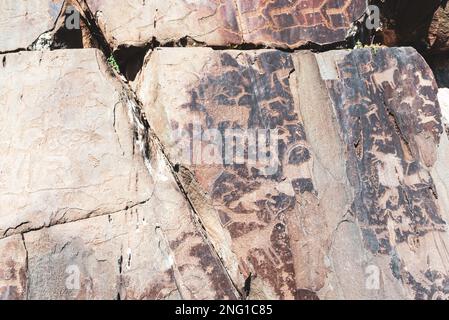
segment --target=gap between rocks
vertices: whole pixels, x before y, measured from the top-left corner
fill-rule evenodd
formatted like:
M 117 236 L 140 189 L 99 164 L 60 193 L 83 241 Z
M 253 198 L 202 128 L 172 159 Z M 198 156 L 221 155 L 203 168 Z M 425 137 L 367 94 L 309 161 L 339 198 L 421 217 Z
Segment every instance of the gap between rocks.
M 137 138 L 136 144 L 139 147 L 148 171 L 151 175 L 153 169 L 151 164 L 152 156 L 157 156 L 158 152 L 163 158 L 164 164 L 167 165 L 180 191 L 187 202 L 192 213 L 192 219 L 201 235 L 204 240 L 211 249 L 220 265 L 234 289 L 234 294 L 242 300 L 245 296 L 240 288 L 236 284 L 230 275 L 221 257 L 210 239 L 205 227 L 200 216 L 183 185 L 176 173 L 176 167 L 170 159 L 161 141 L 149 124 L 143 112 L 143 108 L 142 104 L 128 84 L 122 82 L 123 89 L 122 98 L 122 102 L 127 106 L 131 116 L 131 121 L 135 131 L 134 133 Z
M 136 139 L 136 143 L 140 150 L 146 167 L 150 174 L 153 170 L 151 162 L 152 156 L 156 156 L 160 152 L 165 163 L 168 167 L 180 191 L 183 195 L 189 206 L 193 215 L 192 219 L 204 240 L 211 249 L 225 274 L 233 287 L 235 296 L 242 300 L 246 297 L 242 292 L 243 288 L 239 289 L 230 275 L 226 267 L 222 258 L 212 243 L 200 216 L 197 211 L 183 185 L 176 173 L 175 166 L 168 156 L 162 143 L 157 135 L 151 127 L 143 111 L 143 105 L 127 82 L 123 80 L 123 75 L 119 70 L 115 70 L 109 66 L 113 74 L 118 74 L 117 78 L 120 82 L 122 86 L 122 92 L 121 101 L 128 109 L 131 121 Z M 103 43 L 102 49 L 106 57 L 113 54 L 111 49 L 100 29 L 96 23 L 91 12 L 86 13 L 90 29 L 95 31 L 93 35 L 99 43 Z M 147 54 L 146 50 L 144 54 L 143 57 Z M 90 11 L 88 6 L 86 10 Z
M 248 296 L 251 286 L 251 275 L 245 282 L 245 288 L 238 288 L 229 273 L 222 258 L 214 246 L 200 216 L 178 176 L 176 166 L 169 157 L 161 141 L 149 124 L 143 111 L 143 105 L 127 82 L 134 80 L 143 67 L 145 55 L 158 48 L 179 47 L 205 47 L 215 50 L 250 50 L 273 49 L 289 53 L 304 50 L 319 52 L 342 49 L 352 49 L 357 41 L 364 43 L 373 39 L 371 34 L 364 29 L 364 22 L 366 17 L 362 16 L 354 25 L 349 36 L 346 41 L 324 45 L 309 43 L 296 48 L 290 49 L 251 44 L 243 44 L 232 46 L 211 46 L 187 36 L 175 41 L 161 43 L 155 38 L 142 47 L 128 46 L 122 46 L 113 51 L 102 31 L 99 27 L 93 14 L 85 2 L 81 0 L 84 6 L 84 10 L 77 0 L 66 0 L 52 29 L 43 33 L 27 48 L 21 48 L 6 52 L 0 52 L 0 54 L 13 53 L 24 51 L 38 50 L 44 48 L 52 50 L 64 48 L 83 48 L 83 34 L 82 30 L 70 31 L 65 28 L 65 12 L 68 5 L 74 5 L 73 1 L 79 3 L 76 7 L 84 25 L 88 30 L 96 47 L 102 51 L 106 59 L 114 57 L 119 66 L 120 70 L 115 70 L 110 66 L 112 72 L 122 85 L 122 103 L 128 108 L 132 123 L 137 139 L 136 143 L 139 147 L 147 169 L 152 174 L 151 159 L 155 152 L 161 154 L 173 177 L 180 191 L 189 205 L 192 212 L 192 218 L 205 241 L 212 250 L 233 287 L 237 297 L 244 299 Z M 63 221 L 64 216 L 57 223 L 21 232 L 19 226 L 7 229 L 3 234 L 3 238 L 12 235 L 11 230 L 20 232 L 25 247 L 24 234 L 30 232 L 66 223 L 74 222 L 125 211 L 136 206 L 142 205 L 151 200 L 151 198 L 144 201 L 114 212 L 110 212 L 97 215 L 93 212 L 86 217 L 78 220 L 68 221 Z M 28 251 L 26 251 L 26 272 L 28 272 Z M 26 296 L 28 297 L 28 284 Z
M 143 66 L 145 57 L 149 52 L 158 48 L 187 47 L 208 48 L 219 51 L 228 50 L 248 51 L 253 50 L 276 50 L 287 53 L 299 51 L 325 52 L 333 50 L 346 49 L 353 49 L 356 44 L 360 42 L 364 45 L 372 44 L 374 34 L 365 28 L 365 22 L 367 18 L 366 12 L 353 23 L 347 35 L 346 40 L 322 45 L 312 42 L 308 42 L 302 45 L 292 48 L 251 43 L 244 43 L 232 45 L 212 46 L 188 36 L 169 41 L 163 42 L 154 37 L 148 42 L 140 46 L 134 46 L 122 45 L 115 49 L 110 46 L 100 27 L 98 26 L 95 15 L 84 0 L 65 0 L 52 28 L 44 32 L 30 45 L 26 48 L 20 48 L 10 51 L 0 52 L 0 54 L 16 53 L 23 51 L 70 49 L 79 49 L 92 47 L 100 49 L 105 55 L 107 59 L 113 57 L 119 66 L 120 72 L 128 81 L 134 81 Z M 66 11 L 69 6 L 73 6 L 80 15 L 81 29 L 68 30 L 65 26 L 67 16 Z
M 30 279 L 29 275 L 28 277 L 29 261 L 29 253 L 26 244 L 25 238 L 23 233 L 22 232 L 21 237 L 22 242 L 25 252 L 25 274 L 28 276 L 26 276 L 25 295 L 25 300 L 28 300 L 29 298 Z
M 212 46 L 196 40 L 189 36 L 186 36 L 178 40 L 161 43 L 155 38 L 145 45 L 141 46 L 127 46 L 123 45 L 118 47 L 113 53 L 113 55 L 119 66 L 121 73 L 130 81 L 134 81 L 137 75 L 141 70 L 143 66 L 145 58 L 149 52 L 159 48 L 208 48 L 215 51 L 233 50 L 242 51 L 265 50 L 276 50 L 287 53 L 293 53 L 299 51 L 326 52 L 331 50 L 350 49 L 350 46 L 353 40 L 337 42 L 331 44 L 321 45 L 310 42 L 304 45 L 291 49 L 279 47 L 263 45 L 259 45 L 252 43 L 246 43 L 237 45 L 223 46 Z
M 188 203 L 193 214 L 192 218 L 203 238 L 212 251 L 232 286 L 235 296 L 242 300 L 246 298 L 245 288 L 239 288 L 232 279 L 221 257 L 210 240 L 201 218 L 176 174 L 175 166 L 169 158 L 162 143 L 150 126 L 144 115 L 142 105 L 128 83 L 130 79 L 134 80 L 143 65 L 144 58 L 149 51 L 161 47 L 176 47 L 181 46 L 186 47 L 191 43 L 188 37 L 162 45 L 155 39 L 143 47 L 134 47 L 120 48 L 114 52 L 100 29 L 92 12 L 83 0 L 81 5 L 79 0 L 65 0 L 52 28 L 44 32 L 30 45 L 26 48 L 20 48 L 8 51 L 0 52 L 0 54 L 6 54 L 30 51 L 68 49 L 83 49 L 83 32 L 79 30 L 74 32 L 65 28 L 66 11 L 68 6 L 72 5 L 80 14 L 81 23 L 88 29 L 90 36 L 94 42 L 94 47 L 102 51 L 106 59 L 113 57 L 119 62 L 120 70 L 116 70 L 109 64 L 111 72 L 122 85 L 122 102 L 128 109 L 137 139 L 136 143 L 140 149 L 143 158 L 148 171 L 152 172 L 151 164 L 152 150 L 161 153 L 180 191 Z M 96 214 L 96 210 L 89 213 L 84 217 L 79 219 L 65 219 L 65 214 L 56 221 L 38 227 L 26 228 L 30 223 L 26 221 L 16 226 L 7 229 L 0 235 L 0 240 L 20 233 L 26 251 L 24 234 L 64 224 L 77 222 L 97 217 L 105 216 L 125 211 L 144 204 L 151 200 L 150 198 L 115 211 Z M 136 59 L 136 55 L 140 63 L 139 67 L 126 77 L 123 71 L 127 69 L 127 65 L 131 59 Z M 244 50 L 264 49 L 262 46 L 242 45 L 231 48 Z M 210 47 L 215 50 L 230 49 L 225 47 Z M 28 250 L 27 252 L 26 272 L 28 273 Z M 26 298 L 28 296 L 29 284 L 27 284 Z

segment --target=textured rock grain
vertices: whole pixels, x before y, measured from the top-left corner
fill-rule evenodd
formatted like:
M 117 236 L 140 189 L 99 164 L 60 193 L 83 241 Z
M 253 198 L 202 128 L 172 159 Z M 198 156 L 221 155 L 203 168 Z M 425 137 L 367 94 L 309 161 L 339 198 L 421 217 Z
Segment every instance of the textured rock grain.
M 448 299 L 449 287 L 449 170 L 449 97 L 446 59 L 441 55 L 429 58 L 434 72 L 415 49 L 375 47 L 317 53 L 288 50 L 312 43 L 336 47 L 345 37 L 364 21 L 365 0 L 269 0 L 200 0 L 137 1 L 85 0 L 17 2 L 1 1 L 0 40 L 0 299 Z M 369 1 L 381 5 L 384 43 L 414 45 L 418 50 L 441 52 L 447 48 L 446 9 L 437 1 Z M 81 13 L 80 31 L 66 32 L 64 9 L 73 4 Z M 104 49 L 57 50 L 95 46 Z M 424 19 L 404 13 L 417 11 Z M 126 76 L 118 75 L 117 64 Z
M 41 0 L 25 1 L 3 0 L 0 3 L 0 11 L 2 14 L 0 20 L 0 52 L 12 51 L 20 49 L 24 50 L 28 47 L 43 34 L 53 29 L 61 11 L 64 1 L 62 0 Z
M 152 151 L 152 158 L 144 161 L 129 117 L 131 100 L 124 99 L 126 88 L 111 74 L 101 53 L 93 49 L 19 53 L 5 55 L 6 65 L 0 74 L 0 83 L 5 84 L 0 89 L 1 194 L 0 199 L 0 293 L 2 298 L 22 298 L 25 290 L 31 299 L 59 299 L 63 298 L 92 299 L 163 299 L 167 298 L 210 299 L 235 298 L 237 294 L 213 249 L 202 233 L 186 200 L 177 187 L 165 161 L 157 149 Z
M 221 0 L 188 1 L 184 0 L 156 1 L 144 2 L 136 0 L 118 2 L 111 0 L 85 0 L 90 9 L 98 18 L 99 24 L 110 43 L 116 48 L 121 45 L 142 46 L 154 39 L 162 43 L 177 42 L 182 39 L 196 41 L 211 46 L 224 46 L 244 44 L 251 44 L 285 48 L 295 48 L 309 43 L 326 44 L 344 41 L 351 23 L 362 15 L 365 9 L 365 0 L 322 0 L 318 1 L 304 0 L 287 1 Z
M 164 144 L 173 163 L 178 163 L 180 178 L 209 235 L 228 266 L 233 265 L 228 253 L 237 255 L 239 272 L 245 277 L 253 276 L 251 298 L 303 298 L 313 296 L 324 298 L 434 298 L 446 296 L 447 256 L 442 250 L 447 244 L 446 213 L 447 177 L 440 176 L 436 185 L 431 173 L 447 159 L 438 147 L 443 131 L 436 84 L 429 67 L 413 48 L 372 50 L 336 51 L 321 54 L 301 53 L 291 55 L 276 51 L 213 51 L 209 49 L 162 49 L 149 55 L 138 81 L 137 91 L 152 125 Z M 223 159 L 225 139 L 227 129 L 276 129 L 279 133 L 279 161 L 274 171 L 249 162 L 229 165 Z M 366 285 L 367 271 L 380 273 L 380 289 L 371 291 Z M 194 145 L 190 153 L 179 149 L 180 144 L 186 146 L 186 137 L 175 133 L 182 128 Z M 195 134 L 203 138 L 195 150 Z M 254 151 L 246 145 L 245 156 Z

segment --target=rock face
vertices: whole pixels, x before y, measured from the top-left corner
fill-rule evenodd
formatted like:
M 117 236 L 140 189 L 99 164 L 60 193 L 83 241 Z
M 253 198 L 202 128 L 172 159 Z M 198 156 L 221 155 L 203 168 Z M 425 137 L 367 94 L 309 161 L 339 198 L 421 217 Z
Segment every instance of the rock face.
M 449 218 L 449 98 L 446 61 L 440 57 L 431 62 L 434 72 L 415 49 L 376 47 L 316 52 L 305 50 L 278 50 L 298 48 L 308 43 L 339 47 L 354 20 L 363 21 L 364 1 L 294 1 L 204 0 L 151 1 L 70 0 L 25 2 L 2 1 L 0 36 L 0 299 L 449 299 L 449 237 L 447 225 Z M 429 42 L 434 49 L 444 50 L 443 27 L 422 28 L 419 22 L 409 38 L 403 38 L 410 18 L 396 19 L 401 2 L 383 1 L 384 36 L 392 35 L 392 44 Z M 80 29 L 67 30 L 69 5 L 80 12 Z M 439 3 L 421 3 L 420 11 L 434 13 Z M 419 2 L 408 2 L 415 10 Z
M 0 52 L 13 51 L 19 49 L 25 49 L 32 44 L 43 34 L 53 29 L 57 20 L 60 15 L 64 0 L 47 0 L 25 1 L 3 0 L 0 4 L 0 11 L 2 15 L 0 22 Z
M 91 11 L 98 19 L 99 24 L 109 42 L 116 48 L 122 45 L 144 46 L 153 39 L 163 43 L 193 40 L 211 46 L 223 46 L 249 44 L 286 48 L 296 48 L 310 42 L 318 44 L 328 44 L 345 40 L 346 33 L 352 22 L 361 16 L 366 7 L 365 0 L 346 0 L 342 1 L 330 0 L 299 0 L 287 1 L 283 0 L 267 1 L 241 0 L 213 0 L 191 1 L 184 0 L 156 1 L 146 1 L 135 0 L 118 2 L 111 0 L 85 0 Z
M 0 254 L 1 258 L 0 263 L 0 300 L 13 300 L 22 299 L 26 296 L 27 270 L 26 271 L 27 256 L 26 249 L 24 245 L 22 237 L 19 234 L 14 236 L 0 240 Z
M 235 298 L 234 289 L 214 252 L 196 224 L 193 214 L 183 196 L 179 191 L 161 155 L 155 151 L 151 160 L 144 161 L 133 140 L 137 138 L 128 120 L 128 101 L 121 85 L 111 74 L 100 51 L 92 50 L 18 53 L 0 57 L 6 57 L 6 63 L 0 74 L 0 83 L 15 83 L 14 87 L 1 86 L 0 93 L 2 104 L 0 120 L 2 129 L 0 137 L 2 169 L 0 177 L 1 184 L 0 249 L 0 292 L 3 298 L 46 298 L 111 299 L 119 298 L 138 299 L 181 298 L 214 299 Z
M 429 43 L 433 51 L 442 52 L 449 52 L 449 6 L 445 5 L 444 7 L 439 7 L 435 13 L 430 26 L 429 33 Z
M 144 104 L 149 121 L 167 149 L 170 159 L 179 166 L 178 176 L 219 252 L 235 251 L 243 277 L 254 276 L 251 297 L 279 299 L 301 298 L 306 294 L 323 298 L 433 298 L 445 295 L 446 269 L 448 262 L 433 246 L 436 240 L 443 248 L 447 241 L 446 221 L 447 204 L 439 200 L 447 197 L 445 178 L 440 181 L 442 189 L 437 188 L 432 173 L 440 156 L 437 150 L 443 131 L 435 81 L 429 67 L 413 49 L 395 49 L 338 51 L 320 54 L 302 53 L 290 55 L 276 51 L 214 51 L 207 49 L 165 49 L 156 51 L 149 56 L 138 81 L 137 93 Z M 254 150 L 252 134 L 266 129 L 277 131 L 277 156 L 265 163 L 258 161 L 251 163 L 251 154 L 270 150 Z M 371 291 L 365 288 L 365 272 L 382 269 L 382 289 Z M 228 164 L 228 158 L 236 146 L 232 134 L 238 137 L 243 152 L 235 157 L 242 163 Z

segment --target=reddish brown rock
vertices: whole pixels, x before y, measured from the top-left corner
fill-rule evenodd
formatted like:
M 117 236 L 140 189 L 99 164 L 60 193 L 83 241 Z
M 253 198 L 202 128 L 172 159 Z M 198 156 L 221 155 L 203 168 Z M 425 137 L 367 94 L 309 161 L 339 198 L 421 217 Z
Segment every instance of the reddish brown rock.
M 344 41 L 350 25 L 362 15 L 366 7 L 366 0 L 347 0 L 343 1 L 329 0 L 300 0 L 290 1 L 284 0 L 268 1 L 238 0 L 237 4 L 241 17 L 242 30 L 245 42 L 284 48 L 296 48 L 308 43 L 313 43 L 322 45 Z
M 179 163 L 179 175 L 206 228 L 219 251 L 224 253 L 224 262 L 232 266 L 227 252 L 234 252 L 237 256 L 240 272 L 245 279 L 253 275 L 252 296 L 264 298 L 294 299 L 298 288 L 296 280 L 297 272 L 296 258 L 301 249 L 295 241 L 299 231 L 299 206 L 303 205 L 303 210 L 312 212 L 317 210 L 318 202 L 312 180 L 311 157 L 298 111 L 295 107 L 289 85 L 289 78 L 294 66 L 290 55 L 274 51 L 246 52 L 233 51 L 217 52 L 207 49 L 175 50 L 156 50 L 142 74 L 144 78 L 138 91 L 140 97 L 146 105 L 146 111 L 157 133 L 163 139 L 174 162 Z M 195 125 L 201 126 L 198 131 L 211 129 L 220 135 L 228 129 L 280 129 L 281 163 L 249 166 L 243 163 L 238 165 L 224 165 L 221 157 L 213 159 L 210 154 L 212 146 L 194 149 L 188 158 L 180 159 L 177 155 L 176 139 L 171 136 L 178 129 L 195 132 Z M 317 211 L 314 223 L 319 223 L 320 213 Z M 247 148 L 245 152 L 258 152 Z
M 121 46 L 144 46 L 154 39 L 163 44 L 175 43 L 188 38 L 211 45 L 225 45 L 240 44 L 242 40 L 238 23 L 238 15 L 233 0 L 214 0 L 192 1 L 181 0 L 157 1 L 146 1 L 134 0 L 117 2 L 113 0 L 77 0 L 84 9 L 92 13 L 110 45 L 115 49 Z
M 283 0 L 269 1 L 239 0 L 212 0 L 194 1 L 180 0 L 144 2 L 135 0 L 118 3 L 112 0 L 86 0 L 87 5 L 96 17 L 100 26 L 108 41 L 115 49 L 121 46 L 143 46 L 154 40 L 164 44 L 171 43 L 182 45 L 195 45 L 195 40 L 199 45 L 218 46 L 229 46 L 246 44 L 285 48 L 295 48 L 311 43 L 322 45 L 344 41 L 351 24 L 363 14 L 366 5 L 364 0 L 347 0 L 343 1 L 329 0 L 299 0 L 289 1 Z
M 145 66 L 137 81 L 137 91 L 152 125 L 162 141 L 184 187 L 211 239 L 227 267 L 234 264 L 228 252 L 234 252 L 237 257 L 239 274 L 252 280 L 250 297 L 280 299 L 309 298 L 367 298 L 371 299 L 402 298 L 430 299 L 446 296 L 447 267 L 449 262 L 438 248 L 449 245 L 446 227 L 448 202 L 447 186 L 449 178 L 440 171 L 447 158 L 444 146 L 439 148 L 443 130 L 435 80 L 427 64 L 413 49 L 382 49 L 329 52 L 321 54 L 299 53 L 291 55 L 276 51 L 214 51 L 207 49 L 158 49 L 147 57 Z M 265 140 L 249 140 L 240 156 L 228 164 L 226 154 L 229 129 L 243 130 L 243 138 L 252 129 L 277 129 L 275 161 L 270 163 L 250 162 L 248 158 Z
M 432 57 L 433 72 L 415 49 L 376 47 L 315 53 L 304 51 L 291 53 L 275 50 L 217 50 L 213 48 L 157 48 L 147 54 L 142 69 L 131 84 L 138 97 L 100 52 L 92 49 L 0 54 L 0 299 L 375 299 L 446 299 L 449 295 L 448 213 L 449 209 L 449 102 L 445 59 Z M 28 21 L 27 6 L 4 2 L 13 25 L 24 22 L 31 32 L 22 37 L 6 37 L 7 51 L 22 50 L 36 30 L 44 30 L 29 49 L 59 49 L 59 41 L 80 40 L 84 48 L 87 24 L 109 56 L 110 47 L 135 59 L 146 50 L 128 46 L 146 47 L 160 43 L 169 46 L 232 46 L 245 44 L 295 49 L 309 42 L 325 44 L 343 41 L 350 24 L 363 10 L 365 1 L 253 1 L 235 0 L 112 2 L 108 0 L 74 0 L 58 4 L 46 2 L 36 12 L 44 21 Z M 381 1 L 385 41 L 392 34 L 392 44 L 410 43 L 424 50 L 443 51 L 446 44 L 443 8 L 434 13 L 440 3 L 408 2 L 408 8 L 422 12 L 426 22 L 410 15 L 398 20 L 396 13 L 406 2 Z M 84 27 L 75 39 L 63 32 L 63 7 L 74 3 L 83 14 Z M 58 17 L 47 18 L 47 5 L 59 12 Z M 55 22 L 52 30 L 40 23 Z M 15 32 L 23 27 L 6 28 Z
M 412 49 L 382 49 L 374 54 L 371 50 L 355 51 L 340 60 L 331 59 L 328 66 L 337 65 L 337 76 L 326 81 L 337 115 L 344 139 L 350 153 L 347 164 L 350 182 L 357 192 L 350 211 L 360 226 L 365 245 L 373 254 L 390 256 L 393 275 L 412 291 L 414 299 L 428 299 L 448 296 L 444 284 L 449 279 L 445 269 L 448 262 L 436 248 L 447 243 L 447 208 L 440 199 L 447 196 L 446 188 L 437 188 L 431 173 L 439 159 L 438 148 L 443 131 L 440 108 L 438 102 L 436 84 L 430 69 L 423 59 Z M 427 260 L 419 259 L 425 255 Z
M 430 26 L 428 38 L 431 49 L 436 52 L 449 52 L 449 6 L 447 5 L 439 7 L 435 13 Z

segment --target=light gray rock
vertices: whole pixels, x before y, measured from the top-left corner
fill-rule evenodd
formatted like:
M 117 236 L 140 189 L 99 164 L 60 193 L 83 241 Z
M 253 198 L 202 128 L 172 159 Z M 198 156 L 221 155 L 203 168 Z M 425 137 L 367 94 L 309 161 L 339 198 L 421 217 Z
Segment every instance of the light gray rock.
M 54 28 L 63 7 L 64 0 L 42 0 L 24 1 L 4 0 L 0 2 L 0 12 L 2 12 L 0 19 L 0 52 L 12 51 L 21 49 L 24 50 L 34 43 L 40 36 Z
M 34 299 L 165 299 L 174 298 L 197 299 L 218 299 L 235 298 L 237 293 L 213 248 L 205 236 L 184 196 L 180 191 L 160 150 L 149 146 L 149 141 L 139 136 L 142 129 L 135 111 L 136 104 L 125 85 L 111 72 L 102 53 L 94 49 L 81 50 L 62 50 L 50 52 L 24 52 L 0 56 L 6 62 L 0 73 L 0 83 L 12 85 L 0 87 L 0 162 L 0 240 L 0 293 L 2 298 L 11 299 L 23 297 Z

